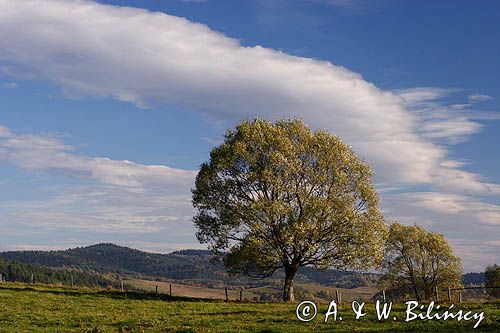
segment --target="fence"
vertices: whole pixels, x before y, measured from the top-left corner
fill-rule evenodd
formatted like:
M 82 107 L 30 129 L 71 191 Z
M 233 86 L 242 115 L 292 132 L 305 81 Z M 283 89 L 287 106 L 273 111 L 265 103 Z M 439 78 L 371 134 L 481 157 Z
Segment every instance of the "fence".
M 310 300 L 311 297 L 320 302 L 328 302 L 335 300 L 338 304 L 347 303 L 354 301 L 366 301 L 370 302 L 378 299 L 382 301 L 392 301 L 386 294 L 386 290 L 377 290 L 370 288 L 356 288 L 352 289 L 325 287 L 325 289 L 316 290 L 316 292 L 312 292 L 304 288 L 308 293 L 300 296 L 300 292 L 296 291 L 296 296 L 297 300 Z M 500 289 L 500 287 L 471 286 L 471 287 L 452 288 L 440 289 L 436 287 L 433 292 L 432 300 L 439 302 L 458 303 L 475 302 L 479 302 L 494 298 L 486 289 Z M 221 299 L 227 301 L 255 301 L 260 299 L 256 297 L 249 297 L 249 295 L 261 294 L 261 288 L 266 288 L 264 292 L 275 294 L 273 298 L 265 301 L 277 301 L 281 300 L 280 293 L 271 285 L 246 288 L 239 287 L 229 288 L 226 285 L 223 290 L 206 288 L 218 293 L 211 298 Z M 180 296 L 208 298 L 203 296 L 197 296 L 190 294 L 186 294 L 185 290 L 188 285 L 177 285 L 163 282 L 161 290 L 159 285 L 149 285 L 149 290 L 157 294 L 162 294 L 172 296 Z M 0 273 L 0 283 L 6 282 L 5 275 Z M 123 279 L 120 282 L 120 289 L 123 293 L 125 289 Z M 31 285 L 36 282 L 32 273 L 29 280 Z M 73 287 L 73 278 L 71 275 L 71 284 Z M 177 294 L 175 288 L 179 288 Z

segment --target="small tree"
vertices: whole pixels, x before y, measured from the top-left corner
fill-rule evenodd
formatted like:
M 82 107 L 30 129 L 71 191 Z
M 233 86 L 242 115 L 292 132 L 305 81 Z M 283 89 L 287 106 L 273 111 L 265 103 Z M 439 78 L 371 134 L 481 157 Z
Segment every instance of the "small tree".
M 285 273 L 283 300 L 294 301 L 293 284 L 295 275 L 300 266 L 310 265 L 323 269 L 330 267 L 345 267 L 362 268 L 371 267 L 381 262 L 386 229 L 382 215 L 378 207 L 378 197 L 371 180 L 372 174 L 369 166 L 358 158 L 351 149 L 338 138 L 324 131 L 313 132 L 298 120 L 272 122 L 256 119 L 243 122 L 234 130 L 226 133 L 224 143 L 211 151 L 209 162 L 202 164 L 193 193 L 193 205 L 199 210 L 193 221 L 198 229 L 197 236 L 201 243 L 208 243 L 213 250 L 220 255 L 231 272 L 237 272 L 256 277 L 266 277 L 283 268 Z
M 461 286 L 460 280 L 462 275 L 461 260 L 453 255 L 452 249 L 443 235 L 435 232 L 428 232 L 423 228 L 417 225 L 407 226 L 394 222 L 390 227 L 385 258 L 383 266 L 384 274 L 381 279 L 381 283 L 387 285 L 395 295 L 404 296 L 411 294 L 418 300 L 431 298 L 436 287 L 444 288 Z
M 496 298 L 500 298 L 500 266 L 495 264 L 496 265 L 488 265 L 485 270 L 485 284 L 487 293 L 492 297 Z M 496 286 L 496 289 L 491 288 Z

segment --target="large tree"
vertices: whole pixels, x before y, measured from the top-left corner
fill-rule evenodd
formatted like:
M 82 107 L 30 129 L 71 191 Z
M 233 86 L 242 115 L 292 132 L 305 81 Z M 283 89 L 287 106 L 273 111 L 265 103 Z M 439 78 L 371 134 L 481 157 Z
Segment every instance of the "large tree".
M 372 173 L 368 165 L 337 137 L 323 131 L 312 131 L 300 120 L 282 120 L 274 123 L 264 120 L 256 119 L 243 122 L 233 130 L 227 132 L 223 143 L 211 151 L 209 161 L 201 166 L 193 193 L 193 204 L 198 211 L 194 221 L 198 229 L 197 236 L 200 242 L 209 244 L 212 250 L 220 255 L 231 272 L 237 272 L 256 277 L 271 276 L 277 269 L 284 269 L 285 277 L 283 297 L 284 301 L 294 301 L 293 284 L 295 275 L 300 266 L 309 265 L 322 269 L 333 267 L 368 268 L 379 264 L 383 256 L 383 248 L 386 231 L 383 217 L 378 207 L 378 197 L 372 182 Z
M 420 226 L 416 225 L 406 226 L 396 222 L 390 226 L 385 258 L 383 263 L 384 273 L 380 282 L 396 294 L 403 296 L 413 295 L 418 300 L 424 299 L 428 300 L 432 298 L 436 287 L 440 289 L 461 286 L 462 267 L 460 258 L 453 255 L 452 249 L 443 235 L 435 232 L 428 232 Z

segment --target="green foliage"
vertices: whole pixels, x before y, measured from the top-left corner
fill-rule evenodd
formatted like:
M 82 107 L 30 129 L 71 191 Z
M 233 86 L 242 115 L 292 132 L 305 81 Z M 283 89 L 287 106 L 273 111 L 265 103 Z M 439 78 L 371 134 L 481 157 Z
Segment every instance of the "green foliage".
M 485 285 L 487 289 L 486 288 L 488 294 L 493 297 L 498 298 L 500 297 L 500 266 L 495 264 L 496 265 L 490 265 L 486 267 L 485 272 Z M 492 289 L 491 287 L 496 287 L 496 289 Z M 489 290 L 488 288 L 489 286 L 490 288 Z
M 323 131 L 313 132 L 298 120 L 272 122 L 257 119 L 243 122 L 235 130 L 226 132 L 224 143 L 211 151 L 209 161 L 201 166 L 193 193 L 193 203 L 199 212 L 193 220 L 198 228 L 197 237 L 201 242 L 208 243 L 215 252 L 225 255 L 225 264 L 234 272 L 241 272 L 256 277 L 271 276 L 277 269 L 284 268 L 287 278 L 293 279 L 298 267 L 308 265 L 323 269 L 330 267 L 342 267 L 365 268 L 377 265 L 383 257 L 382 247 L 386 229 L 382 215 L 378 207 L 378 197 L 373 185 L 371 168 L 356 156 L 354 152 L 337 137 Z
M 453 288 L 461 286 L 461 260 L 453 255 L 452 249 L 442 234 L 427 231 L 418 225 L 406 226 L 395 222 L 390 226 L 386 254 L 384 261 L 384 274 L 381 279 L 381 284 L 388 288 L 393 297 L 403 297 L 411 294 L 418 300 L 424 299 L 428 300 L 432 298 L 435 288 Z

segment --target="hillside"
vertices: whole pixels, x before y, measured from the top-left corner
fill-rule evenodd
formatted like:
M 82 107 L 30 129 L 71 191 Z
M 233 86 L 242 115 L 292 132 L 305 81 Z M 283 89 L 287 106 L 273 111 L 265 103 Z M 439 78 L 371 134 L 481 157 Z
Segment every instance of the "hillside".
M 475 285 L 476 286 L 480 285 L 484 285 L 486 280 L 485 277 L 484 272 L 470 272 L 472 273 L 467 273 L 462 276 L 462 283 L 467 286 Z
M 295 308 L 297 304 L 277 303 L 225 302 L 213 300 L 179 297 L 162 294 L 94 290 L 45 286 L 30 286 L 17 283 L 5 283 L 0 286 L 1 309 L 0 314 L 0 332 L 285 332 L 386 332 L 500 332 L 500 302 L 457 304 L 457 309 L 474 312 L 484 311 L 485 316 L 476 330 L 472 328 L 476 320 L 416 320 L 405 323 L 406 311 L 406 304 L 393 304 L 391 313 L 397 320 L 377 320 L 375 306 L 371 304 L 365 305 L 366 315 L 356 320 L 347 306 L 340 311 L 344 320 L 324 322 L 324 314 L 327 310 L 327 304 L 318 304 L 318 317 L 310 322 L 302 322 L 297 319 Z
M 209 263 L 210 255 L 208 251 L 194 250 L 188 250 L 165 254 L 149 253 L 125 247 L 107 243 L 58 251 L 12 251 L 0 253 L 0 257 L 29 264 L 37 264 L 49 267 L 68 267 L 89 269 L 104 273 L 116 273 L 126 275 L 138 276 L 161 277 L 178 280 L 187 279 L 214 279 L 218 280 L 226 278 L 226 274 L 218 267 Z
M 28 264 L 12 260 L 8 260 L 4 258 L 0 258 L 0 275 L 3 280 L 28 283 L 56 284 L 86 287 L 102 287 L 100 288 L 113 287 L 118 288 L 120 285 L 119 281 L 108 278 L 98 273 L 78 268 L 53 268 L 47 267 L 37 264 Z
M 102 273 L 115 273 L 126 276 L 153 279 L 164 279 L 188 282 L 196 282 L 206 285 L 223 283 L 253 285 L 265 283 L 265 281 L 251 279 L 243 276 L 229 276 L 220 263 L 214 264 L 209 260 L 214 256 L 207 250 L 184 250 L 166 254 L 151 253 L 112 244 L 106 243 L 89 246 L 57 251 L 10 251 L 0 253 L 0 257 L 29 264 L 37 264 L 49 267 L 69 267 L 96 271 Z M 315 283 L 339 287 L 350 288 L 373 285 L 376 281 L 376 275 L 345 271 L 330 270 L 325 272 L 306 267 L 300 270 L 296 282 L 309 283 Z M 282 279 L 281 271 L 271 279 Z

